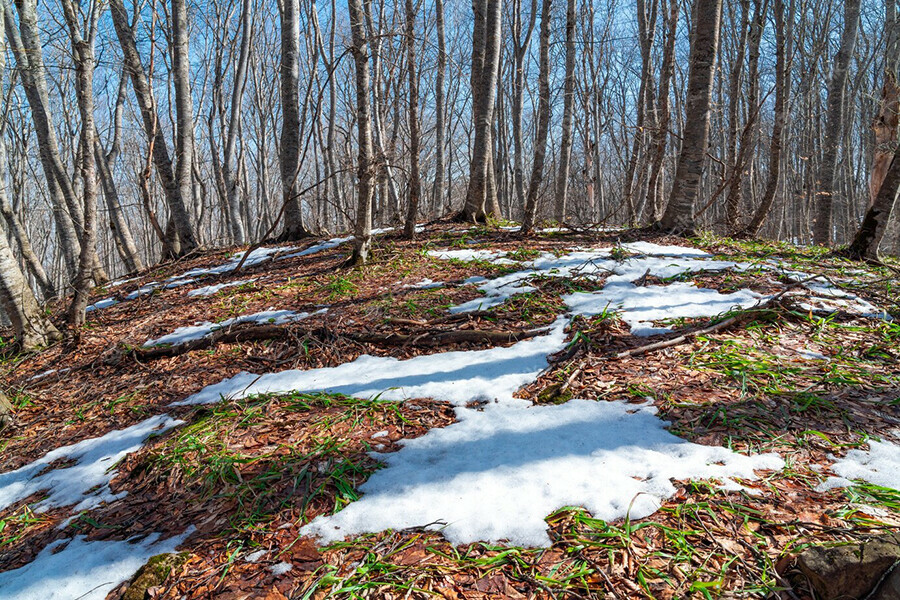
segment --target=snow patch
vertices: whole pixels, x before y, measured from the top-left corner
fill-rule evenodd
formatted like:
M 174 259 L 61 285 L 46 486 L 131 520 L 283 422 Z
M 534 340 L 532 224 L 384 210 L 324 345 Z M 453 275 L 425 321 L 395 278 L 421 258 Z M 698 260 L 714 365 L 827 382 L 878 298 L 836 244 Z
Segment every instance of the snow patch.
M 182 534 L 165 540 L 159 540 L 159 534 L 154 533 L 140 541 L 87 541 L 85 536 L 79 535 L 67 542 L 59 539 L 45 547 L 32 562 L 20 568 L 0 573 L 0 600 L 104 600 L 110 590 L 130 577 L 154 555 L 173 552 L 195 529 L 191 527 Z
M 187 292 L 187 296 L 192 297 L 206 297 L 214 295 L 223 289 L 239 286 L 255 282 L 257 278 L 251 278 L 253 279 L 240 280 L 201 287 Z
M 670 332 L 668 327 L 654 327 L 651 321 L 678 318 L 689 318 L 712 317 L 737 308 L 748 308 L 758 303 L 763 296 L 749 290 L 742 290 L 732 293 L 722 294 L 715 290 L 697 287 L 694 283 L 677 282 L 666 286 L 650 286 L 642 287 L 626 282 L 609 283 L 603 290 L 592 293 L 577 292 L 564 297 L 564 301 L 577 315 L 594 316 L 608 310 L 619 312 L 619 316 L 631 327 L 631 334 L 638 336 L 646 336 Z
M 261 323 L 282 324 L 299 321 L 313 315 L 327 312 L 327 308 L 311 313 L 306 312 L 298 313 L 287 310 L 269 310 L 228 319 L 218 323 L 202 322 L 192 326 L 179 327 L 171 333 L 156 339 L 147 340 L 143 345 L 146 347 L 170 344 L 175 345 L 204 338 L 216 331 L 235 325 L 245 323 Z
M 461 544 L 479 541 L 503 541 L 522 546 L 550 546 L 545 517 L 562 506 L 583 506 L 598 519 L 646 518 L 677 491 L 671 480 L 719 479 L 729 490 L 737 485 L 732 478 L 756 479 L 755 470 L 783 468 L 783 460 L 775 454 L 745 456 L 722 447 L 693 444 L 670 433 L 652 405 L 574 400 L 562 405 L 523 408 L 505 405 L 481 412 L 465 410 L 465 419 L 441 429 L 433 429 L 420 438 L 403 441 L 401 451 L 378 456 L 387 464 L 360 487 L 363 497 L 332 516 L 318 517 L 300 531 L 330 542 L 366 532 L 422 526 L 440 530 L 451 543 Z
M 520 387 L 534 380 L 547 366 L 547 356 L 562 349 L 565 344 L 566 317 L 559 317 L 545 335 L 519 342 L 509 347 L 499 347 L 475 351 L 457 351 L 418 356 L 407 360 L 364 355 L 352 362 L 333 367 L 308 370 L 293 370 L 257 375 L 245 372 L 210 386 L 174 405 L 202 404 L 266 393 L 319 392 L 339 393 L 360 398 L 379 396 L 385 400 L 401 401 L 410 398 L 430 398 L 447 401 L 458 406 L 478 401 L 512 404 L 528 404 L 523 400 L 514 399 L 513 394 Z
M 830 477 L 817 487 L 817 491 L 825 491 L 838 487 L 846 487 L 852 484 L 852 480 L 862 480 L 875 485 L 900 490 L 900 445 L 887 441 L 868 440 L 869 450 L 855 449 L 849 450 L 845 457 L 836 460 L 831 469 L 839 477 Z
M 37 460 L 16 470 L 0 474 L 0 511 L 33 494 L 46 491 L 48 496 L 31 507 L 38 513 L 54 507 L 75 505 L 73 511 L 78 512 L 123 497 L 125 493 L 113 494 L 108 486 L 115 474 L 114 466 L 128 454 L 137 451 L 151 434 L 158 434 L 183 423 L 166 415 L 157 415 L 123 430 L 114 430 L 99 438 L 92 438 L 53 450 Z M 52 462 L 67 461 L 65 465 L 51 469 Z

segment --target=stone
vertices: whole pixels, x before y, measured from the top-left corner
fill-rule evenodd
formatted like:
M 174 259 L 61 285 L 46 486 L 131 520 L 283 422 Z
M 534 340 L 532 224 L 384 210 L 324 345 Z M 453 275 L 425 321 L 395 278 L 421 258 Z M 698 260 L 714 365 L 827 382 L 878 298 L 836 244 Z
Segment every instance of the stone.
M 803 552 L 798 558 L 798 565 L 800 569 L 809 580 L 821 600 L 861 600 L 871 593 L 885 575 L 900 559 L 900 533 L 877 537 L 864 542 L 832 547 L 813 547 Z M 900 600 L 897 596 L 886 596 L 891 600 Z
M 181 567 L 189 559 L 189 553 L 171 553 L 157 555 L 150 558 L 138 571 L 129 583 L 121 596 L 122 600 L 146 600 L 148 589 L 161 585 L 171 572 Z

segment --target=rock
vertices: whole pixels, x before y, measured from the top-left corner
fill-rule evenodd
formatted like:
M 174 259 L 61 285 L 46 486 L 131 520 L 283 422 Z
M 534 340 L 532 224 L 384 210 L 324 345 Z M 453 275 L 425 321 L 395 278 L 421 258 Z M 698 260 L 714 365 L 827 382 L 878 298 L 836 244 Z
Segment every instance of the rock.
M 4 393 L 0 390 L 0 433 L 7 427 L 15 422 L 14 408 Z
M 146 600 L 148 589 L 161 585 L 172 571 L 181 567 L 188 559 L 189 553 L 172 553 L 153 556 L 138 571 L 129 583 L 121 596 L 122 600 Z
M 798 567 L 808 578 L 821 600 L 861 600 L 867 596 L 900 558 L 900 533 L 871 539 L 863 543 L 832 547 L 813 547 L 802 553 L 798 559 Z M 899 596 L 888 596 L 879 600 L 897 600 Z
M 900 565 L 894 567 L 890 574 L 886 578 L 870 600 L 900 600 Z

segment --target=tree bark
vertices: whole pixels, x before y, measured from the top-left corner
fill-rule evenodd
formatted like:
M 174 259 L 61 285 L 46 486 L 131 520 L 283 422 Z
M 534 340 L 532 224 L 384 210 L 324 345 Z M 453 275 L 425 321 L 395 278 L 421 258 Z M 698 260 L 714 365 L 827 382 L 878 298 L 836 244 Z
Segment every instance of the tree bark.
M 175 144 L 175 179 L 184 208 L 192 203 L 193 191 L 193 178 L 192 164 L 194 153 L 194 128 L 193 103 L 191 92 L 190 56 L 186 0 L 171 0 L 171 27 L 172 65 L 175 94 L 176 139 Z M 186 207 L 183 215 L 171 210 L 170 218 L 178 234 L 179 248 L 175 251 L 181 256 L 193 250 L 196 245 Z M 191 231 L 189 239 L 185 240 L 186 231 Z
M 93 90 L 94 58 L 94 39 L 100 10 L 96 3 L 89 2 L 83 26 L 79 14 L 84 14 L 80 6 L 77 10 L 72 0 L 61 0 L 65 20 L 68 26 L 75 66 L 75 88 L 81 123 L 80 150 L 79 154 L 84 212 L 83 231 L 78 270 L 74 285 L 74 294 L 69 311 L 69 321 L 76 332 L 84 323 L 89 294 L 93 283 L 94 260 L 97 237 L 97 179 L 95 155 L 96 131 L 94 117 L 94 94 Z
M 415 231 L 421 191 L 419 164 L 420 141 L 419 137 L 418 92 L 415 45 L 416 41 L 415 33 L 416 17 L 415 0 L 406 0 L 405 4 L 406 20 L 406 37 L 409 108 L 408 112 L 410 165 L 409 178 L 409 194 L 404 232 L 404 238 L 412 240 L 415 236 Z
M 549 56 L 551 25 L 551 0 L 542 0 L 539 52 L 539 98 L 537 134 L 534 147 L 533 166 L 526 199 L 525 211 L 520 232 L 526 234 L 530 233 L 534 226 L 536 220 L 538 192 L 543 178 L 543 173 L 550 119 Z
M 566 19 L 564 103 L 560 149 L 560 161 L 556 185 L 555 204 L 555 217 L 558 223 L 565 223 L 572 149 L 572 138 L 575 85 L 575 61 L 576 57 L 575 34 L 576 19 L 575 10 L 575 0 L 568 0 L 567 4 Z
M 750 238 L 757 236 L 771 209 L 780 183 L 784 133 L 790 89 L 790 71 L 788 67 L 786 54 L 785 15 L 784 0 L 774 0 L 774 11 L 776 54 L 774 121 L 770 146 L 768 169 L 766 185 L 761 202 L 755 211 L 750 221 L 739 235 Z
M 369 52 L 364 19 L 365 15 L 362 0 L 348 0 L 348 10 L 350 19 L 352 42 L 352 52 L 355 64 L 356 84 L 356 110 L 358 155 L 357 174 L 357 212 L 354 232 L 355 236 L 352 263 L 358 265 L 364 264 L 368 261 L 371 246 L 372 202 L 374 188 L 375 166 L 373 159 L 373 148 L 371 118 L 371 110 L 369 102 L 370 87 Z
M 844 98 L 849 66 L 855 49 L 860 19 L 860 0 L 844 0 L 844 29 L 828 88 L 828 95 L 822 157 L 816 177 L 815 216 L 813 239 L 816 244 L 829 245 L 833 238 L 833 221 L 832 212 L 838 154 L 844 134 Z
M 669 202 L 660 224 L 661 229 L 677 233 L 691 233 L 695 227 L 693 211 L 699 193 L 708 141 L 710 114 L 710 103 L 716 59 L 718 52 L 722 6 L 722 0 L 696 0 L 694 6 L 694 28 L 692 39 L 687 95 L 685 105 L 685 119 L 683 141 Z
M 490 171 L 492 167 L 491 157 L 493 153 L 491 139 L 499 68 L 502 0 L 474 0 L 473 5 L 476 9 L 476 24 L 473 39 L 473 66 L 474 139 L 469 182 L 463 214 L 464 220 L 472 222 L 484 222 L 489 211 L 487 206 L 492 206 L 496 200 L 488 197 Z M 479 22 L 483 22 L 483 35 L 478 38 Z M 483 18 L 479 17 L 479 12 L 483 13 Z
M 45 316 L 24 277 L 4 235 L 0 235 L 0 306 L 11 321 L 20 347 L 25 351 L 31 351 L 61 338 L 60 333 L 52 323 Z
M 140 111 L 145 132 L 151 146 L 153 163 L 160 178 L 168 207 L 177 231 L 178 249 L 171 248 L 172 254 L 186 254 L 196 249 L 198 245 L 185 203 L 192 196 L 183 196 L 179 181 L 176 177 L 165 136 L 159 125 L 156 103 L 144 68 L 142 64 L 131 25 L 122 0 L 109 0 L 111 18 L 124 56 L 124 68 L 128 72 Z
M 302 210 L 302 201 L 299 195 L 300 143 L 299 58 L 300 30 L 300 0 L 284 0 L 282 4 L 281 21 L 281 40 L 280 85 L 282 108 L 282 121 L 279 162 L 284 212 L 284 227 L 279 239 L 286 240 L 294 240 L 301 239 L 309 235 L 305 228 Z

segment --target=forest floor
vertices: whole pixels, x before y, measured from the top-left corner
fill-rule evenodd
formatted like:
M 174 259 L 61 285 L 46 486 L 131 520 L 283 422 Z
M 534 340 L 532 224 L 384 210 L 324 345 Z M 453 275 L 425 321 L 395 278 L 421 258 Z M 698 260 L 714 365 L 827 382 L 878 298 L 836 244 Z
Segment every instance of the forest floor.
M 814 248 L 712 237 L 681 239 L 639 232 L 547 229 L 525 240 L 509 228 L 429 224 L 411 243 L 388 231 L 376 237 L 373 263 L 359 270 L 345 266 L 350 238 L 255 249 L 238 272 L 239 249 L 203 254 L 95 291 L 79 345 L 0 357 L 0 383 L 16 408 L 17 424 L 0 435 L 0 598 L 426 598 L 617 598 L 812 597 L 795 559 L 806 547 L 859 540 L 900 526 L 900 330 L 900 284 L 893 268 L 850 262 Z M 179 550 L 137 596 L 127 583 L 148 557 Z M 661 349 L 645 346 L 683 335 L 685 339 Z

